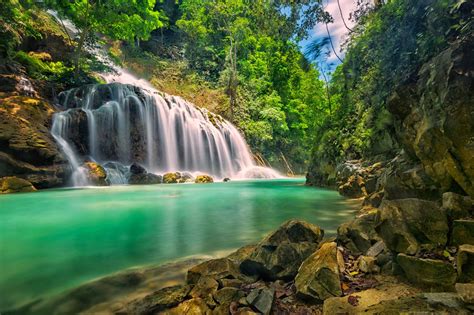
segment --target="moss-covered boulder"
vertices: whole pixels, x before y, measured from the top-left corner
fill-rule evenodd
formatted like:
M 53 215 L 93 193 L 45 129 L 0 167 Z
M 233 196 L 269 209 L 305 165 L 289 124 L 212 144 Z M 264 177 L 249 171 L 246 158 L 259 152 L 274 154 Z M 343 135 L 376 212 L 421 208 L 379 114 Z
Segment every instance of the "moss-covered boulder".
M 88 161 L 83 164 L 83 166 L 87 171 L 87 178 L 92 185 L 97 186 L 105 186 L 109 185 L 109 184 L 106 179 L 107 178 L 107 174 L 104 168 L 99 164 L 95 162 Z
M 208 175 L 197 175 L 195 179 L 195 183 L 201 184 L 199 183 L 213 183 L 214 181 L 212 177 Z
M 384 200 L 381 205 L 378 213 L 376 230 L 388 248 L 397 253 L 416 254 L 422 244 L 429 244 L 437 246 L 446 246 L 449 228 L 447 216 L 445 211 L 438 207 L 436 203 L 419 199 L 409 198 L 410 199 L 388 200 Z
M 281 279 L 284 280 L 292 280 L 296 275 L 299 267 L 304 260 L 315 251 L 325 232 L 317 226 L 306 222 L 295 220 L 289 220 L 282 225 L 279 229 L 272 233 L 261 241 L 250 254 L 247 258 L 242 261 L 240 268 L 245 274 L 271 280 Z
M 199 298 L 192 298 L 194 299 L 187 300 L 181 303 L 177 306 L 171 309 L 162 312 L 159 314 L 168 315 L 187 315 L 185 314 L 194 315 L 208 315 L 212 314 L 212 310 L 209 308 L 204 300 Z
M 446 261 L 434 259 L 426 259 L 402 254 L 398 254 L 397 261 L 404 273 L 407 279 L 411 282 L 417 284 L 434 288 L 451 288 L 456 283 L 457 275 L 455 270 L 452 264 Z
M 474 211 L 474 205 L 473 201 L 469 196 L 465 196 L 461 195 L 451 192 L 447 192 L 442 195 L 442 205 L 443 209 L 447 212 L 448 216 L 451 220 L 455 220 L 465 218 L 470 216 Z
M 295 281 L 296 291 L 299 296 L 306 299 L 312 299 L 318 301 L 322 301 L 328 298 L 333 297 L 341 296 L 342 292 L 340 280 L 340 273 L 344 267 L 344 262 L 341 252 L 339 251 L 335 242 L 323 244 L 318 250 L 305 260 L 299 269 Z
M 353 221 L 346 223 L 340 225 L 337 230 L 337 240 L 338 244 L 342 245 L 348 249 L 354 254 L 365 254 L 372 245 L 380 239 L 380 238 L 375 230 L 377 214 L 376 210 L 374 209 L 363 214 L 354 219 Z
M 0 178 L 0 194 L 12 193 L 21 192 L 31 192 L 36 191 L 36 188 L 28 181 L 24 179 L 15 177 L 2 177 L 4 178 Z
M 171 172 L 169 173 L 165 173 L 163 176 L 163 183 L 167 184 L 178 183 L 181 177 L 181 174 L 178 172 Z

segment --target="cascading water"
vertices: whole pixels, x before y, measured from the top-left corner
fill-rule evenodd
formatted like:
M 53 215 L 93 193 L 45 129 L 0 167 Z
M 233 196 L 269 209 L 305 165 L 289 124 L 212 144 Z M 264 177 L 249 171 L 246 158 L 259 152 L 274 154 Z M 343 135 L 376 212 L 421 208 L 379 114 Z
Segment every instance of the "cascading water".
M 89 53 L 93 54 L 114 71 L 103 75 L 108 84 L 98 85 L 90 85 L 60 93 L 59 104 L 64 111 L 54 114 L 52 134 L 68 159 L 73 170 L 72 179 L 73 186 L 83 186 L 88 184 L 86 170 L 82 165 L 84 159 L 100 162 L 107 172 L 107 180 L 112 184 L 126 184 L 129 173 L 129 165 L 136 162 L 146 167 L 148 172 L 157 173 L 180 171 L 195 173 L 206 173 L 218 178 L 274 178 L 282 176 L 272 169 L 257 166 L 243 137 L 231 123 L 205 109 L 199 109 L 179 97 L 166 95 L 154 89 L 148 81 L 137 78 L 114 64 L 101 47 L 88 47 Z M 73 36 L 78 31 L 70 21 L 61 20 Z M 55 18 L 60 19 L 54 11 L 49 11 Z
M 65 110 L 54 115 L 52 134 L 61 146 L 73 169 L 73 184 L 78 186 L 87 184 L 79 156 L 101 163 L 107 171 L 110 182 L 115 184 L 126 183 L 125 168 L 107 162 L 117 162 L 121 165 L 129 165 L 135 162 L 144 165 L 150 173 L 162 173 L 176 171 L 184 171 L 194 173 L 206 173 L 218 178 L 268 178 L 279 177 L 273 170 L 256 166 L 245 140 L 233 125 L 219 116 L 211 113 L 204 109 L 199 109 L 179 97 L 165 95 L 154 90 L 150 91 L 131 85 L 118 83 L 90 85 L 64 92 L 59 95 L 60 106 Z

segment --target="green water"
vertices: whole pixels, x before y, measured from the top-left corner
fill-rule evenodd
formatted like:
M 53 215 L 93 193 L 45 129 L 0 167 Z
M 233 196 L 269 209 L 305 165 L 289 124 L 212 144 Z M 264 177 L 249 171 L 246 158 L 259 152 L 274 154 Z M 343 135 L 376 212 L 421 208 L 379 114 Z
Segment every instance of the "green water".
M 191 184 L 138 186 L 121 186 L 102 188 L 52 190 L 32 193 L 0 196 L 0 310 L 13 307 L 39 297 L 54 294 L 92 279 L 134 266 L 164 262 L 191 255 L 208 254 L 231 249 L 260 240 L 265 234 L 274 229 L 287 219 L 296 218 L 319 224 L 329 234 L 334 233 L 337 226 L 353 216 L 355 205 L 340 197 L 336 192 L 305 187 L 301 178 L 280 180 L 235 182 L 200 185 Z

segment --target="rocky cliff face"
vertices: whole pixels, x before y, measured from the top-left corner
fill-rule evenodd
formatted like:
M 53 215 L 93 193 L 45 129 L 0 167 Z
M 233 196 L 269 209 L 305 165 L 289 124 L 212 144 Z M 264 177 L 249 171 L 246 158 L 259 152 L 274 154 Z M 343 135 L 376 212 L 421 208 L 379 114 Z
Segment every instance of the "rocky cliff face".
M 377 173 L 376 190 L 384 189 L 387 196 L 392 199 L 400 198 L 419 197 L 430 199 L 440 198 L 442 192 L 453 191 L 474 196 L 474 64 L 472 56 L 474 41 L 472 36 L 455 42 L 447 49 L 422 66 L 412 79 L 400 85 L 389 99 L 386 106 L 393 117 L 393 125 L 400 152 L 395 156 L 378 156 L 375 161 L 384 162 L 384 170 Z M 365 157 L 351 172 L 347 171 L 349 165 L 335 167 L 331 161 L 318 161 L 311 166 L 306 179 L 309 185 L 317 185 L 339 187 L 340 193 L 353 197 L 368 195 L 361 187 L 365 187 L 369 172 L 365 168 L 374 163 L 374 157 Z M 369 176 L 373 182 L 373 176 Z
M 0 76 L 1 87 L 0 96 L 0 178 L 6 176 L 15 176 L 28 180 L 37 188 L 44 188 L 60 186 L 64 183 L 65 161 L 49 131 L 51 123 L 51 118 L 55 110 L 49 102 L 37 94 L 26 76 L 10 74 Z

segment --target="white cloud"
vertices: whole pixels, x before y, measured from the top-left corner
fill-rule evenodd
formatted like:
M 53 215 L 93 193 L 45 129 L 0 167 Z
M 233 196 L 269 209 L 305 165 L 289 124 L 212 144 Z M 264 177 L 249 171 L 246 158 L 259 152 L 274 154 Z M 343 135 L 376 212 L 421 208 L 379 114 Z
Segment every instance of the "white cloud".
M 327 0 L 326 3 L 325 10 L 330 13 L 334 20 L 334 23 L 329 23 L 328 26 L 331 37 L 336 51 L 339 56 L 343 58 L 345 52 L 341 51 L 341 46 L 347 36 L 349 31 L 344 25 L 338 5 L 337 0 Z M 354 22 L 349 19 L 350 13 L 354 11 L 356 7 L 355 0 L 339 0 L 339 1 L 346 25 L 350 28 L 354 27 Z M 313 38 L 318 38 L 327 37 L 327 31 L 325 25 L 321 23 L 319 23 L 313 27 Z M 330 55 L 327 61 L 329 63 L 339 63 L 338 58 L 334 54 L 331 48 L 330 50 Z

